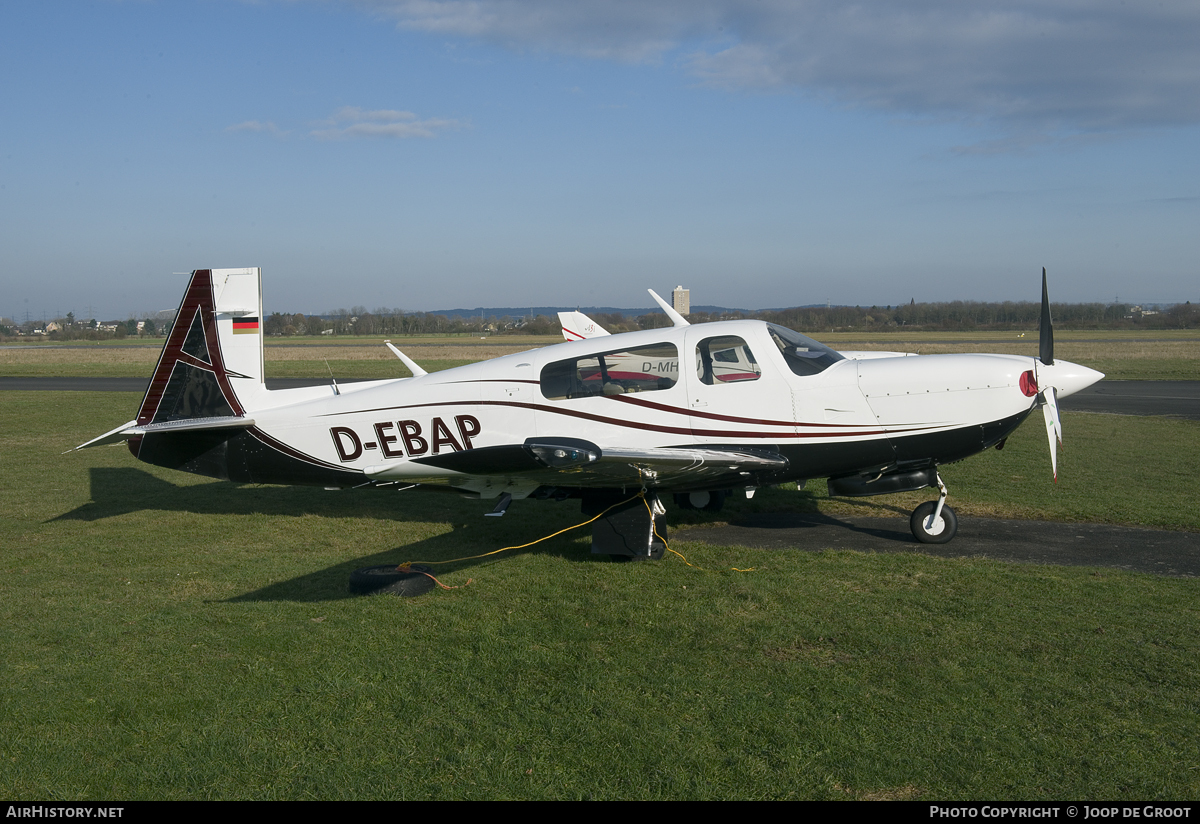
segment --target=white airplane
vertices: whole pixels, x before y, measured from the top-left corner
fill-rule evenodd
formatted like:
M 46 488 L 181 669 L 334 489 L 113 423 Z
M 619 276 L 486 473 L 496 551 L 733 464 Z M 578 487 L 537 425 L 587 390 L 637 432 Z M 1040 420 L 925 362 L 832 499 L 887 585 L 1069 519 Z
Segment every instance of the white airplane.
M 787 328 L 751 319 L 691 325 L 667 307 L 673 327 L 588 338 L 429 374 L 388 343 L 414 374 L 409 378 L 271 391 L 264 384 L 260 269 L 195 270 L 137 417 L 78 448 L 125 441 L 136 458 L 154 464 L 236 482 L 316 485 L 334 488 L 419 485 L 499 501 L 492 514 L 502 514 L 513 499 L 580 498 L 584 513 L 594 516 L 592 551 L 638 557 L 660 557 L 666 533 L 661 495 L 672 492 L 681 507 L 718 509 L 728 492 L 826 477 L 831 494 L 861 496 L 938 487 L 939 498 L 916 507 L 909 522 L 921 542 L 945 543 L 958 529 L 937 467 L 1002 444 L 1035 408 L 1043 407 L 1053 463 L 1061 431 L 1056 400 L 1101 380 L 1100 372 L 1055 359 L 1044 270 L 1041 357 L 969 354 L 851 359 Z M 723 380 L 722 357 L 739 365 L 738 380 Z

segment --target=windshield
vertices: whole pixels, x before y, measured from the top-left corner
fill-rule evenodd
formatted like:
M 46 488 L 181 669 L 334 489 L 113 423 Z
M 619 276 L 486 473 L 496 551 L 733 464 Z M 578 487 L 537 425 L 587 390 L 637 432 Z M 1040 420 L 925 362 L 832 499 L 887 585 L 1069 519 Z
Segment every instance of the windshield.
M 816 375 L 835 363 L 845 359 L 841 354 L 814 340 L 785 327 L 768 323 L 768 330 L 772 338 L 791 370 L 796 374 L 802 376 Z

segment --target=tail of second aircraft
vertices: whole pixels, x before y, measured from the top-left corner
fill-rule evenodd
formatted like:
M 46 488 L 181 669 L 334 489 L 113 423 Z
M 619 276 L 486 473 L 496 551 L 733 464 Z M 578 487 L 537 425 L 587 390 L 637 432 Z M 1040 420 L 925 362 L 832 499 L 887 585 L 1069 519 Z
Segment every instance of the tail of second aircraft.
M 571 312 L 559 312 L 558 314 L 564 337 L 567 341 L 582 340 L 597 337 L 611 335 L 607 330 L 583 313 L 578 311 Z

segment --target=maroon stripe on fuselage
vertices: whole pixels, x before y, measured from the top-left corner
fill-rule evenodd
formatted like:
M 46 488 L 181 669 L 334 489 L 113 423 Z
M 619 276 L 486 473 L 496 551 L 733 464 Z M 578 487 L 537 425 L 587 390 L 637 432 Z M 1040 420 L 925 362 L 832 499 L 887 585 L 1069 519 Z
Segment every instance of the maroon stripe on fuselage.
M 362 470 L 332 464 L 304 453 L 275 438 L 256 426 L 252 426 L 247 430 L 251 435 L 264 444 L 294 459 L 325 468 L 337 470 L 343 472 L 362 473 Z
M 922 431 L 938 428 L 943 425 L 914 426 L 902 429 L 862 429 L 855 431 L 813 432 L 775 432 L 699 429 L 688 427 L 678 427 L 624 420 L 580 411 L 523 402 L 463 400 L 414 404 L 356 410 L 326 414 L 318 417 L 336 417 L 373 412 L 391 412 L 401 410 L 434 407 L 473 406 L 495 406 L 523 408 L 578 418 L 615 426 L 648 431 L 706 437 L 764 439 L 801 439 L 888 435 Z M 783 426 L 830 426 L 822 424 L 816 425 L 787 423 Z
M 687 410 L 627 395 L 613 395 L 609 399 L 671 413 L 685 415 L 692 417 L 736 423 L 775 426 L 801 426 L 819 428 L 854 428 L 861 425 L 854 424 L 810 423 L 805 422 L 750 418 L 713 413 L 694 410 Z

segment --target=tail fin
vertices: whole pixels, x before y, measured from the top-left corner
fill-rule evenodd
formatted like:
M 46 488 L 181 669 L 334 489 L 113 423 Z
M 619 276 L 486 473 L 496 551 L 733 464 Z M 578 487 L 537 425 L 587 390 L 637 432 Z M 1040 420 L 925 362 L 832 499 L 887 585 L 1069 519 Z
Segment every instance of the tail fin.
M 263 362 L 260 268 L 194 270 L 136 420 L 137 425 L 201 418 L 245 416 L 258 393 L 265 392 Z
M 564 336 L 567 341 L 579 340 L 610 335 L 608 331 L 580 311 L 572 312 L 559 312 L 558 315 Z

